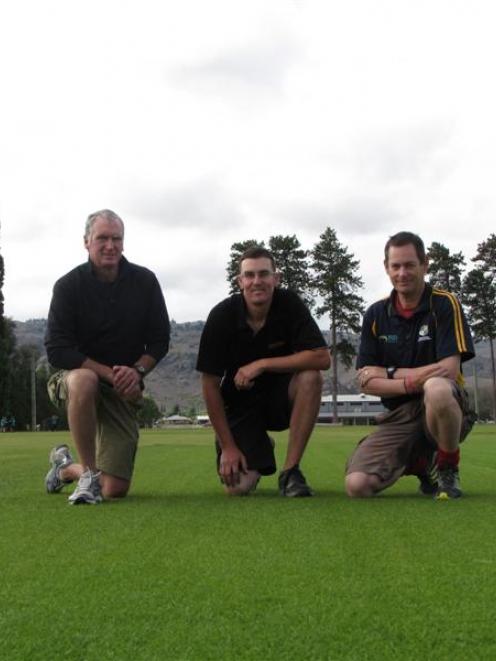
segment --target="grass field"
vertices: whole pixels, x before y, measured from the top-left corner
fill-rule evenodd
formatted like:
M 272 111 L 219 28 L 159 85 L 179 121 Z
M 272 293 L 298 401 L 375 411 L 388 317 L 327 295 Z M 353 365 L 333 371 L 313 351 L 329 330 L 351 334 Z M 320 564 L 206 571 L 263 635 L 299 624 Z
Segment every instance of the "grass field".
M 130 498 L 96 507 L 69 507 L 65 494 L 45 495 L 43 482 L 50 446 L 70 439 L 66 433 L 0 434 L 0 659 L 15 660 L 295 659 L 397 659 L 475 660 L 496 659 L 496 427 L 477 427 L 462 450 L 462 484 L 467 496 L 458 501 L 436 502 L 417 495 L 415 478 L 404 478 L 384 495 L 368 501 L 351 501 L 343 494 L 343 465 L 347 455 L 364 432 L 363 428 L 317 428 L 302 466 L 317 495 L 314 499 L 286 500 L 277 496 L 276 476 L 263 479 L 255 495 L 241 500 L 224 497 L 214 472 L 211 431 L 200 429 L 144 432 Z M 285 434 L 276 434 L 278 457 L 284 454 Z

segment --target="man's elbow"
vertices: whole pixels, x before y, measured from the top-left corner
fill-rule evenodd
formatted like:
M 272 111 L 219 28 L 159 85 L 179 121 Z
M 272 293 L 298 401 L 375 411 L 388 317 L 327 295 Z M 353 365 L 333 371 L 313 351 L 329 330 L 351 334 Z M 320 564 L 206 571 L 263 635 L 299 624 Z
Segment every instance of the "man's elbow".
M 319 352 L 319 364 L 318 369 L 322 371 L 328 370 L 330 368 L 331 364 L 331 360 L 330 353 L 327 349 L 324 349 Z

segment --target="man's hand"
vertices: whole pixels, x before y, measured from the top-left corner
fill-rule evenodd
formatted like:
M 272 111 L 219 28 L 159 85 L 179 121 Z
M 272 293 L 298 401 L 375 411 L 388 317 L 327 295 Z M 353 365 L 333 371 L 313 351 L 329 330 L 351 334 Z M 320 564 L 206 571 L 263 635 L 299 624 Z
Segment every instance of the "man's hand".
M 141 378 L 136 369 L 128 366 L 115 366 L 112 368 L 113 374 L 113 379 L 114 389 L 121 398 L 128 401 L 135 401 L 141 397 Z
M 251 389 L 254 384 L 254 379 L 264 371 L 260 359 L 239 368 L 234 378 L 234 382 L 236 387 L 241 390 L 244 389 Z
M 387 373 L 385 367 L 375 366 L 365 366 L 357 371 L 357 377 L 359 384 L 361 388 L 365 387 L 368 382 L 374 378 L 387 378 Z
M 229 487 L 237 486 L 240 481 L 240 473 L 246 473 L 248 469 L 246 459 L 244 455 L 235 445 L 226 449 L 222 450 L 218 472 L 222 482 Z

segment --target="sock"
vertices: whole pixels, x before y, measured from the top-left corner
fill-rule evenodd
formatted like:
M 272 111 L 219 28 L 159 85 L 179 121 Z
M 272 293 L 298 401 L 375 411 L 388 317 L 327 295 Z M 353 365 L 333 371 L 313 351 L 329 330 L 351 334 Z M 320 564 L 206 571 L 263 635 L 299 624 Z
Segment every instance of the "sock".
M 448 452 L 438 448 L 437 463 L 439 470 L 450 467 L 453 468 L 457 468 L 459 463 L 460 455 L 460 451 L 458 447 L 454 452 Z

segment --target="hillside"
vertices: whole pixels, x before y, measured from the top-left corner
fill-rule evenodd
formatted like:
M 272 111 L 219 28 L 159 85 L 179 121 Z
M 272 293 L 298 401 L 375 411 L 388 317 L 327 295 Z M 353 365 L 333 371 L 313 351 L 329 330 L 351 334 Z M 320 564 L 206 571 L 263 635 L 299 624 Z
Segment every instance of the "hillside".
M 203 321 L 180 323 L 171 321 L 171 345 L 169 354 L 146 379 L 147 389 L 162 410 L 170 412 L 177 404 L 185 413 L 192 407 L 200 411 L 203 407 L 199 375 L 195 370 L 196 358 L 201 332 L 204 325 Z M 16 336 L 19 345 L 35 345 L 43 357 L 44 355 L 43 339 L 46 327 L 46 319 L 36 319 L 23 322 L 16 322 Z M 491 380 L 491 368 L 488 342 L 477 345 L 477 356 L 475 361 L 480 387 Z M 357 393 L 354 370 L 347 371 L 340 365 L 339 376 L 339 392 L 344 393 Z M 473 368 L 471 362 L 465 371 L 469 388 L 473 380 Z M 329 371 L 325 376 L 324 394 L 328 394 L 331 390 Z

